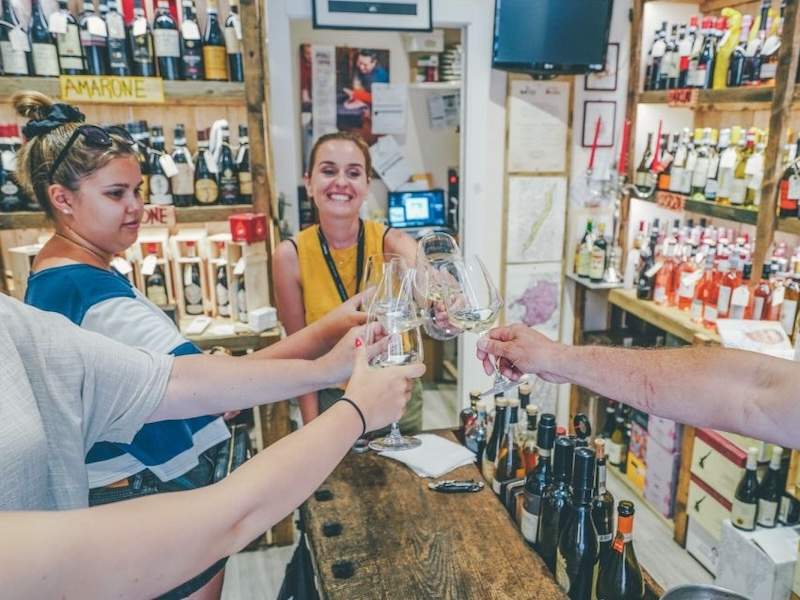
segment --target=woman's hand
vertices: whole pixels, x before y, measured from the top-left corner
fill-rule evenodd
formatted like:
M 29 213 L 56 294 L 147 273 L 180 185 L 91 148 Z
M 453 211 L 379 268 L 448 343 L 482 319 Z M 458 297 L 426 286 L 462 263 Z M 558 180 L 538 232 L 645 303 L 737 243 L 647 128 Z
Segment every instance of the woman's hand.
M 366 431 L 373 431 L 400 420 L 405 410 L 406 405 L 411 396 L 414 378 L 421 377 L 425 371 L 425 365 L 421 363 L 376 369 L 368 367 L 368 351 L 360 337 L 355 341 L 355 363 L 349 383 L 344 395 L 357 404 L 366 418 Z
M 519 323 L 490 330 L 486 336 L 479 339 L 476 352 L 477 358 L 482 362 L 487 375 L 493 375 L 495 371 L 493 359 L 498 359 L 498 368 L 503 375 L 515 381 L 519 380 L 522 375 L 528 373 L 535 374 L 551 383 L 564 383 L 568 381 L 556 373 L 552 365 L 557 365 L 557 355 L 562 346 L 523 324 Z

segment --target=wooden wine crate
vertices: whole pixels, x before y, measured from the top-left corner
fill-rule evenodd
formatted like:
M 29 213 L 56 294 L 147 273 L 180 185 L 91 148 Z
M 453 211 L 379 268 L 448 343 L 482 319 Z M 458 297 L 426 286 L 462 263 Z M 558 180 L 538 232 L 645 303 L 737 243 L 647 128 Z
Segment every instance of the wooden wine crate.
M 133 268 L 135 286 L 144 294 L 147 295 L 145 276 L 142 271 L 144 259 L 150 254 L 148 246 L 155 246 L 156 263 L 163 270 L 166 287 L 168 304 L 174 305 L 176 301 L 175 282 L 171 258 L 171 252 L 169 240 L 169 230 L 162 228 L 149 228 L 142 229 L 129 255 Z
M 211 315 L 211 307 L 208 276 L 205 257 L 206 243 L 205 244 L 206 231 L 199 229 L 188 229 L 180 232 L 170 238 L 170 247 L 175 279 L 175 295 L 178 314 L 182 317 L 192 317 L 201 315 L 191 315 L 186 312 L 184 287 L 185 271 L 187 265 L 198 264 L 202 295 L 203 314 Z M 194 257 L 189 249 L 194 246 Z

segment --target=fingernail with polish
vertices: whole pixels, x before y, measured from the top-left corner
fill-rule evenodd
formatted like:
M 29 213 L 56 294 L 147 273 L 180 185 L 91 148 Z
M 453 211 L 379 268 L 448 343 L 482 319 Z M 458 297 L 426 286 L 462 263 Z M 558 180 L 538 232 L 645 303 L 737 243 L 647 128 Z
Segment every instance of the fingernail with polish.
M 361 338 L 356 338 L 355 345 L 356 348 L 359 348 L 363 346 L 363 342 Z

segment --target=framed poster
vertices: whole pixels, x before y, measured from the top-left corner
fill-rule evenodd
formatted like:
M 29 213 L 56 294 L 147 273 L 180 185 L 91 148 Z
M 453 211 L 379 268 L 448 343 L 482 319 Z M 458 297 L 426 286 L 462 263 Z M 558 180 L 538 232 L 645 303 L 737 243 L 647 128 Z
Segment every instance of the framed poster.
M 607 51 L 607 55 L 605 67 L 603 71 L 586 75 L 584 81 L 584 90 L 589 91 L 616 91 L 618 83 L 619 59 L 620 47 L 620 43 L 609 43 Z
M 536 81 L 512 80 L 510 86 L 509 105 L 508 150 L 508 162 L 507 169 L 509 173 L 563 173 L 566 169 L 567 141 L 568 137 L 568 119 L 570 107 L 570 83 L 563 81 Z
M 432 0 L 312 0 L 313 20 L 313 28 L 318 29 L 385 30 L 396 31 L 432 31 Z
M 597 147 L 602 148 L 610 148 L 614 146 L 615 138 L 616 111 L 617 105 L 615 101 L 600 101 L 590 100 L 584 102 L 582 134 L 582 140 L 581 145 L 585 148 L 591 148 L 594 138 L 595 130 L 599 117 L 601 125 L 598 138 Z
M 562 260 L 566 215 L 567 182 L 565 177 L 532 177 L 510 176 L 508 184 L 508 195 L 506 258 L 506 263 L 537 262 L 555 262 Z
M 559 339 L 562 277 L 562 262 L 506 265 L 505 277 L 505 322 L 509 324 L 521 322 L 554 340 Z

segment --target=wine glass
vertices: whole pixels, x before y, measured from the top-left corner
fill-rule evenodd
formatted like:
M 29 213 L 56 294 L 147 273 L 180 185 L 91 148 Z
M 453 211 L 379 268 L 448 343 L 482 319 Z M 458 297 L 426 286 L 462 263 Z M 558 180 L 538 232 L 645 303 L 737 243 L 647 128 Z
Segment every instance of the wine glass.
M 453 262 L 452 268 L 448 271 L 455 281 L 454 285 L 448 286 L 445 298 L 445 304 L 449 320 L 464 331 L 468 331 L 481 335 L 487 332 L 492 328 L 503 305 L 503 300 L 486 267 L 479 257 L 473 256 L 467 259 Z M 481 397 L 497 394 L 517 387 L 520 384 L 502 375 L 497 361 L 495 365 L 495 378 L 491 388 L 481 393 Z
M 418 311 L 413 295 L 414 270 L 402 269 L 400 261 L 393 260 L 384 265 L 382 279 L 373 296 L 368 312 L 366 336 L 366 342 L 370 350 L 370 367 L 379 368 L 411 364 L 423 361 L 423 348 Z M 389 450 L 407 450 L 421 445 L 420 439 L 401 435 L 397 421 L 393 422 L 389 433 L 386 437 L 374 440 L 368 446 L 378 452 Z
M 453 263 L 461 260 L 460 250 L 454 238 L 446 233 L 432 233 L 423 237 L 418 244 L 416 263 L 415 288 L 416 298 L 424 319 L 423 324 L 425 331 L 431 338 L 442 341 L 456 338 L 462 331 L 449 320 L 443 302 L 447 289 L 456 283 L 450 272 Z
M 365 263 L 360 289 L 366 292 L 361 306 L 368 308 L 384 276 L 384 273 L 387 268 L 401 269 L 404 273 L 408 268 L 407 263 L 403 257 L 397 254 L 387 253 L 381 253 L 368 256 Z

